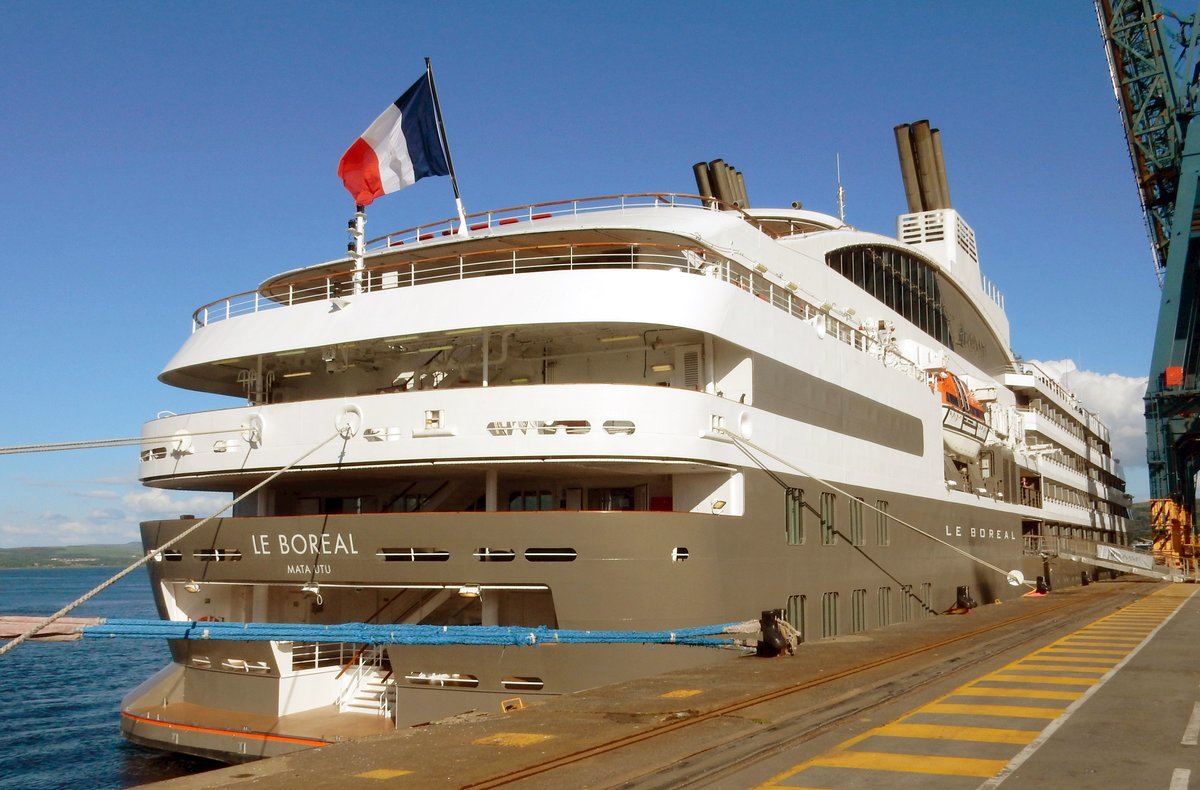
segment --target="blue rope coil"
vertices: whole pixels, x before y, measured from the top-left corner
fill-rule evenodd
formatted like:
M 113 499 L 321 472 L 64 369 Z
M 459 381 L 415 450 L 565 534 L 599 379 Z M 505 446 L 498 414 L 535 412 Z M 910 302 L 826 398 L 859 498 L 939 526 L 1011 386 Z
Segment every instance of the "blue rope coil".
M 204 621 L 168 621 L 121 619 L 109 619 L 97 625 L 84 626 L 80 630 L 84 638 L 141 638 L 195 640 L 248 641 L 345 642 L 373 645 L 486 645 L 531 646 L 544 644 L 677 644 L 719 647 L 737 644 L 736 638 L 718 636 L 743 623 L 729 623 L 664 631 L 589 631 L 511 626 L 449 626 L 349 623 L 330 625 Z

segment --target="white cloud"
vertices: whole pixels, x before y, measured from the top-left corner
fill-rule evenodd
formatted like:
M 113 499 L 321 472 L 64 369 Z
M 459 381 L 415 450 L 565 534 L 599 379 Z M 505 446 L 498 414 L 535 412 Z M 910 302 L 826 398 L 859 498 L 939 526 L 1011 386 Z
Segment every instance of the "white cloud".
M 180 514 L 194 514 L 201 517 L 211 515 L 230 501 L 229 495 L 187 492 L 181 493 L 139 488 L 122 494 L 113 493 L 120 498 L 119 506 L 97 507 L 76 512 L 68 507 L 69 501 L 64 499 L 57 502 L 67 512 L 49 511 L 33 513 L 10 507 L 0 512 L 0 546 L 52 546 L 81 544 L 122 543 L 140 540 L 140 521 L 177 518 Z M 76 492 L 82 498 L 113 499 L 108 496 L 95 497 L 95 492 Z

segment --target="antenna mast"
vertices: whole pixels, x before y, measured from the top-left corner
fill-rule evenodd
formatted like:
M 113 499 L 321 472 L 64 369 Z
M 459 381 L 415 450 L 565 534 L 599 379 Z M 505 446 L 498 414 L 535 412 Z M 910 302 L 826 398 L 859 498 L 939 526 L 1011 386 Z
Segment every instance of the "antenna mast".
M 835 154 L 836 160 L 837 184 L 837 195 L 839 215 L 839 219 L 844 223 L 845 217 L 845 192 L 842 184 L 840 172 L 840 153 Z

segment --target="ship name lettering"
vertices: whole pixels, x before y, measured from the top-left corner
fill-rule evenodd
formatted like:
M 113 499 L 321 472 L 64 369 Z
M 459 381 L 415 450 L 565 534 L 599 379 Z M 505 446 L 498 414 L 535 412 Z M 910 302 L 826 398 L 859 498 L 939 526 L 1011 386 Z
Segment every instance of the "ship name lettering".
M 319 564 L 314 566 L 306 565 L 292 565 L 288 564 L 286 572 L 290 574 L 303 574 L 307 575 L 328 574 L 332 573 L 332 566 L 328 564 Z
M 993 529 L 970 527 L 967 534 L 971 538 L 975 538 L 997 540 L 1014 540 L 1015 536 L 1012 530 L 1002 529 Z M 945 525 L 945 535 L 948 537 L 962 537 L 964 533 L 963 527 L 959 525 Z
M 279 554 L 303 554 L 308 553 L 324 555 L 334 554 L 357 555 L 358 551 L 354 544 L 353 535 L 304 533 L 297 533 L 290 535 L 278 534 L 278 540 Z
M 269 544 L 269 535 L 263 534 L 251 535 L 251 542 L 252 550 L 255 555 L 271 555 Z

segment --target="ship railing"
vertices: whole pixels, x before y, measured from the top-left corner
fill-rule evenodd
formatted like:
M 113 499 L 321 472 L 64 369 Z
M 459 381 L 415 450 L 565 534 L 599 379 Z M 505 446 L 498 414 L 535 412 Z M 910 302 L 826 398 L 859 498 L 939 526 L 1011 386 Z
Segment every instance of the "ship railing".
M 336 704 L 342 706 L 354 698 L 359 689 L 380 671 L 390 667 L 387 657 L 386 646 L 382 645 L 367 646 L 361 645 L 337 676 L 342 681 Z M 391 711 L 389 696 L 385 685 L 378 697 L 378 709 L 381 716 L 390 715 Z
M 355 643 L 333 642 L 291 642 L 291 667 L 293 671 L 329 667 L 340 667 L 345 665 L 357 652 L 359 645 Z
M 607 269 L 670 270 L 722 280 L 817 328 L 835 339 L 881 360 L 884 364 L 922 381 L 925 375 L 916 365 L 863 330 L 848 313 L 841 314 L 831 305 L 822 303 L 795 283 L 769 276 L 766 265 L 747 266 L 698 247 L 656 244 L 632 244 L 616 247 L 611 243 L 597 242 L 567 245 L 523 247 L 451 254 L 414 261 L 388 261 L 357 271 L 347 268 L 272 284 L 265 289 L 238 294 L 206 304 L 193 313 L 193 330 L 237 316 L 305 303 L 332 300 L 359 292 L 372 292 L 487 276 L 554 271 L 574 271 Z
M 698 195 L 656 192 L 623 194 L 561 200 L 493 209 L 466 215 L 468 232 L 478 232 L 523 222 L 533 222 L 559 217 L 572 217 L 591 213 L 644 208 L 674 208 L 739 211 L 746 220 L 754 223 L 754 219 L 735 208 Z M 367 249 L 387 248 L 459 235 L 461 224 L 456 216 L 392 232 L 366 241 Z

